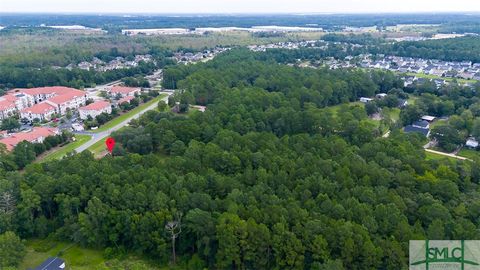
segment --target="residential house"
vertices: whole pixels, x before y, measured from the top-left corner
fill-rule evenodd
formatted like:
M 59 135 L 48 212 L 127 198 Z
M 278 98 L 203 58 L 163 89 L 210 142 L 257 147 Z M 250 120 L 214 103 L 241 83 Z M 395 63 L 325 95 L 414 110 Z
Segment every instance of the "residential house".
M 36 118 L 49 120 L 52 114 L 56 113 L 61 114 L 65 114 L 68 109 L 76 109 L 86 103 L 86 92 L 72 88 L 60 86 L 56 86 L 54 87 L 47 87 L 23 89 L 15 89 L 6 93 L 8 94 L 0 98 L 0 116 L 10 115 L 15 111 L 19 111 L 23 117 L 31 120 Z
M 10 101 L 6 100 L 0 100 L 0 120 L 13 116 L 16 111 L 17 111 L 15 104 Z
M 27 119 L 31 121 L 35 119 L 38 119 L 42 121 L 45 120 L 49 121 L 56 112 L 56 107 L 48 102 L 44 102 L 36 104 L 34 106 L 26 108 L 20 111 L 20 116 L 23 120 L 23 118 Z
M 420 128 L 429 129 L 430 127 L 430 125 L 428 121 L 422 120 L 418 120 L 420 121 L 417 121 L 413 123 L 412 122 L 412 126 Z
M 135 98 L 134 96 L 126 96 L 118 100 L 117 104 L 119 105 L 123 103 L 131 103 L 129 102 Z
M 430 126 L 428 122 L 424 120 L 420 120 L 413 123 L 411 124 L 413 125 L 408 125 L 404 127 L 404 132 L 409 133 L 413 133 L 413 132 L 422 134 L 427 137 L 430 135 Z
M 26 132 L 12 133 L 1 139 L 0 138 L 0 143 L 6 145 L 7 150 L 9 151 L 13 150 L 15 146 L 19 143 L 23 141 L 27 141 L 33 143 L 43 143 L 44 139 L 50 136 L 60 135 L 60 132 L 58 128 L 40 127 L 35 127 L 30 131 Z
M 135 94 L 140 94 L 141 90 L 140 88 L 136 87 L 115 86 L 114 86 L 110 89 L 110 94 L 115 97 L 119 95 L 122 97 L 129 96 L 135 96 Z
M 465 144 L 466 147 L 474 149 L 478 148 L 479 144 L 479 143 L 475 138 L 471 137 L 469 138 L 468 139 Z
M 50 257 L 42 263 L 42 264 L 35 268 L 29 270 L 64 270 L 66 265 L 64 260 L 57 257 Z
M 385 93 L 380 93 L 376 95 L 377 100 L 378 99 L 382 99 L 386 97 L 388 95 Z
M 437 117 L 426 115 L 425 115 L 421 117 L 421 119 L 430 123 L 434 121 L 436 118 Z
M 81 119 L 84 120 L 88 118 L 89 116 L 93 118 L 103 113 L 105 113 L 109 114 L 112 112 L 112 108 L 110 103 L 106 101 L 98 101 L 85 106 L 78 109 L 80 116 Z
M 362 97 L 359 99 L 360 102 L 365 103 L 369 103 L 370 102 L 374 100 L 372 98 Z
M 34 99 L 32 103 L 38 103 L 62 93 L 74 88 L 63 87 L 61 86 L 56 86 L 54 87 L 43 87 L 37 88 L 19 89 L 15 89 L 11 91 L 13 92 L 17 92 L 25 94 L 30 96 Z M 34 104 L 30 104 L 31 107 Z
M 75 110 L 80 107 L 85 105 L 87 98 L 87 93 L 80 90 L 72 89 L 65 93 L 53 97 L 48 99 L 49 103 L 56 106 L 56 110 L 59 114 L 63 115 L 69 110 Z
M 458 77 L 461 77 L 459 78 L 470 80 L 474 78 L 475 76 L 475 74 L 471 72 L 463 72 L 459 74 L 458 73 Z

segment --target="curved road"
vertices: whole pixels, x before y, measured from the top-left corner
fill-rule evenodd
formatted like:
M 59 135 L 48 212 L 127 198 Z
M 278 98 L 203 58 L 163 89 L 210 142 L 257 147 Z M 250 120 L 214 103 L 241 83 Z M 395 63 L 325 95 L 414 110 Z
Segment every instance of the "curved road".
M 131 120 L 139 118 L 141 115 L 150 110 L 156 109 L 158 105 L 159 104 L 155 102 L 155 103 L 142 110 L 136 114 L 123 121 L 117 125 L 105 131 L 97 133 L 89 132 L 75 132 L 75 134 L 91 135 L 92 137 L 90 140 L 82 145 L 75 149 L 76 152 L 79 153 L 87 149 L 99 141 L 103 139 L 109 135 L 113 132 L 118 130 L 123 127 L 127 125 Z M 173 93 L 170 92 L 163 92 L 160 94 L 166 94 L 165 98 L 160 99 L 166 102 L 168 101 L 168 97 Z

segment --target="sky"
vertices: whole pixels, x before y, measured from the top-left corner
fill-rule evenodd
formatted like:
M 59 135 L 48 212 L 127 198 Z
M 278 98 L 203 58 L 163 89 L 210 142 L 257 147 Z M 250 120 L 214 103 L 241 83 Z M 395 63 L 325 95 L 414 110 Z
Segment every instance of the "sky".
M 480 12 L 480 0 L 0 0 L 0 12 L 38 12 L 61 13 L 186 13 L 298 13 L 304 14 L 317 13 L 362 13 L 403 12 Z

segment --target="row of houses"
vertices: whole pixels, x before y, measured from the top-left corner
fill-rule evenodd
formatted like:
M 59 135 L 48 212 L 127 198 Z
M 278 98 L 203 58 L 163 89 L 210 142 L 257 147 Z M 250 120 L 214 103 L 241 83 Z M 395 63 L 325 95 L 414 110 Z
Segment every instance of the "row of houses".
M 174 53 L 173 58 L 179 63 L 184 64 L 193 63 L 205 60 L 212 59 L 217 55 L 221 53 L 230 49 L 231 48 L 227 48 L 217 47 L 211 50 L 205 50 L 201 52 L 194 53 L 190 52 L 178 52 Z
M 409 57 L 391 56 L 386 56 L 380 55 L 375 57 L 368 54 L 366 55 L 361 55 L 359 66 L 366 68 L 374 68 L 390 70 L 396 72 L 406 73 L 410 72 L 449 78 L 458 78 L 470 80 L 480 80 L 480 63 L 473 63 L 470 61 L 454 62 L 456 61 L 444 61 L 432 59 L 413 58 Z
M 152 56 L 148 54 L 144 55 L 135 55 L 133 59 L 128 60 L 122 57 L 117 57 L 109 62 L 105 62 L 96 57 L 93 58 L 92 61 L 84 61 L 77 64 L 69 64 L 66 68 L 70 70 L 74 68 L 77 68 L 85 70 L 94 70 L 102 72 L 109 70 L 121 69 L 126 68 L 137 67 L 141 61 L 150 62 L 154 61 Z

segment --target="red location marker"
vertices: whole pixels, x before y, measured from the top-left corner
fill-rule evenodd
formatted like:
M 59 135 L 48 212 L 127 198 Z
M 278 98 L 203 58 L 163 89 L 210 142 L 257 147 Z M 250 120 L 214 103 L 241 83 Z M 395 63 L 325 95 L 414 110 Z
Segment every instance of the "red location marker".
M 109 152 L 112 153 L 114 147 L 116 142 L 115 141 L 112 137 L 108 137 L 110 138 L 107 138 L 105 142 Z

